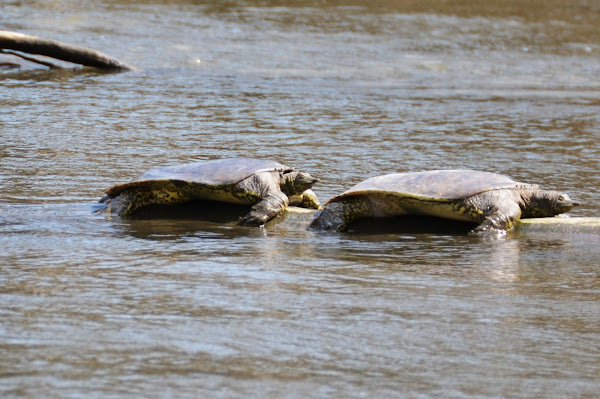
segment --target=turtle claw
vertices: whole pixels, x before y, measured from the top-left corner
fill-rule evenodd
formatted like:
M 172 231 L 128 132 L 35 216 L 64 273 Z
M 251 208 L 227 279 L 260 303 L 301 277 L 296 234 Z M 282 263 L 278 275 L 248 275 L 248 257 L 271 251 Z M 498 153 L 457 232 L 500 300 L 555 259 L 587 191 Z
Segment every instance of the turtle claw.
M 244 226 L 257 227 L 264 226 L 264 224 L 270 219 L 265 215 L 257 215 L 252 213 L 254 212 L 250 212 L 250 213 L 240 218 L 238 224 Z
M 508 232 L 502 229 L 488 228 L 481 228 L 477 227 L 469 232 L 469 236 L 470 235 L 479 237 L 483 239 L 490 239 L 492 240 L 497 239 L 501 239 L 507 236 Z

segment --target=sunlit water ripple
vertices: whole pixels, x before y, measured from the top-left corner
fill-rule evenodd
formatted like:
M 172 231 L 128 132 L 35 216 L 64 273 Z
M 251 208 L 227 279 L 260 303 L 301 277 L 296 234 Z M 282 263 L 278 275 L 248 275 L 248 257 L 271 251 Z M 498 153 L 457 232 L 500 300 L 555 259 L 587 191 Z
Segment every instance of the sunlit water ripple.
M 464 167 L 503 173 L 520 180 L 567 192 L 584 203 L 572 216 L 595 216 L 598 210 L 597 176 L 600 103 L 598 7 L 584 2 L 548 2 L 543 5 L 517 1 L 500 8 L 488 1 L 472 5 L 375 1 L 369 6 L 348 0 L 329 3 L 230 2 L 221 6 L 194 2 L 108 1 L 98 4 L 73 0 L 64 2 L 8 2 L 1 8 L 0 27 L 101 49 L 140 67 L 139 71 L 111 75 L 90 71 L 48 71 L 28 63 L 21 71 L 0 71 L 0 290 L 0 392 L 3 397 L 377 397 L 594 397 L 599 390 L 598 232 L 590 231 L 518 233 L 501 239 L 441 234 L 318 234 L 305 230 L 311 215 L 291 215 L 260 230 L 194 219 L 110 220 L 89 211 L 107 187 L 132 179 L 153 166 L 235 156 L 276 159 L 321 178 L 315 190 L 323 202 L 367 177 L 391 172 Z

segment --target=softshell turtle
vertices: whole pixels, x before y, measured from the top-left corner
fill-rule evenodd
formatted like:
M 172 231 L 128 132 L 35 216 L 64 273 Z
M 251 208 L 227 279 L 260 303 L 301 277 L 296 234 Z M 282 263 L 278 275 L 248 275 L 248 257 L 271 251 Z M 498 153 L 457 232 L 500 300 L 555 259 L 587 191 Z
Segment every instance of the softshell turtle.
M 244 158 L 232 158 L 163 167 L 149 170 L 131 182 L 115 186 L 105 191 L 107 195 L 102 198 L 96 211 L 122 216 L 132 215 L 143 208 L 152 205 L 175 205 L 197 200 L 210 200 L 234 204 L 251 205 L 251 211 L 240 219 L 240 225 L 260 226 L 283 212 L 289 204 L 308 208 L 321 209 L 319 202 L 311 187 L 319 180 L 304 172 L 296 172 L 292 168 L 273 161 Z
M 420 172 L 391 174 L 370 178 L 360 183 L 344 193 L 329 200 L 321 213 L 309 226 L 316 230 L 345 231 L 350 223 L 363 217 L 388 217 L 404 215 L 423 215 L 479 224 L 473 231 L 479 232 L 488 230 L 505 231 L 512 229 L 519 218 L 548 217 L 566 212 L 579 204 L 561 192 L 540 190 L 537 185 L 516 182 L 504 175 L 470 170 L 436 170 Z

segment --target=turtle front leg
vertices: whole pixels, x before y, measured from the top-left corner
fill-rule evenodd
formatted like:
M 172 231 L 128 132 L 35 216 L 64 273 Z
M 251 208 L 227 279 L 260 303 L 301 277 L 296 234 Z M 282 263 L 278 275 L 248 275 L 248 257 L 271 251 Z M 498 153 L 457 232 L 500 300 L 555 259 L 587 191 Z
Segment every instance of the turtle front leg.
M 347 230 L 347 223 L 344 219 L 344 204 L 340 203 L 332 203 L 325 206 L 324 208 L 317 218 L 313 220 L 309 227 L 311 229 L 323 231 L 343 231 Z
M 372 214 L 370 205 L 368 201 L 358 200 L 346 200 L 348 201 L 333 202 L 326 205 L 318 217 L 313 221 L 309 227 L 311 229 L 325 231 L 330 231 L 343 232 L 348 230 L 350 224 L 354 221 L 363 217 L 367 217 Z
M 126 216 L 134 211 L 135 211 L 134 202 L 132 197 L 129 193 L 125 192 L 117 196 L 113 196 L 107 195 L 101 199 L 96 207 L 95 212 L 100 213 L 104 213 L 105 215 Z
M 316 209 L 318 210 L 322 209 L 321 205 L 316 194 L 310 189 L 303 192 L 299 195 L 288 196 L 289 201 L 289 205 L 312 209 Z
M 486 216 L 482 223 L 473 230 L 474 233 L 495 232 L 509 231 L 513 229 L 521 216 L 521 207 L 516 203 L 509 203 L 495 208 L 488 214 Z
M 238 225 L 251 226 L 261 226 L 282 213 L 286 208 L 288 204 L 288 199 L 286 195 L 280 192 L 278 192 L 267 196 L 260 202 L 251 207 L 251 211 L 240 219 Z

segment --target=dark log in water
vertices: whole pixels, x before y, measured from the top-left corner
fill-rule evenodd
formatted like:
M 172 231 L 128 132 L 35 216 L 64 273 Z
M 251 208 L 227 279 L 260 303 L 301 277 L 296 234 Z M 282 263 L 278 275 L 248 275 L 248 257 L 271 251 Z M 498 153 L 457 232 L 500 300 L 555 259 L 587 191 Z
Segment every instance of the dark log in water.
M 7 53 L 17 55 L 25 59 L 51 67 L 58 67 L 51 63 L 39 60 L 12 52 L 14 51 L 45 56 L 60 60 L 91 67 L 109 70 L 132 70 L 136 68 L 101 52 L 88 48 L 69 44 L 58 41 L 23 34 L 4 30 L 0 30 L 0 51 Z

